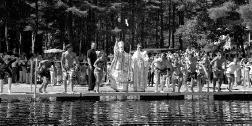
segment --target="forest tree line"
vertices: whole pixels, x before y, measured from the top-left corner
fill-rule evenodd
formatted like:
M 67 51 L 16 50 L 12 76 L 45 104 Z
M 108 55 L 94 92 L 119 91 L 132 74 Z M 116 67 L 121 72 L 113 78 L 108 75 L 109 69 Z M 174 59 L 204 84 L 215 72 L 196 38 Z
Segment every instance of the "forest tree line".
M 18 52 L 27 54 L 42 53 L 44 49 L 56 48 L 63 49 L 64 45 L 68 44 L 72 44 L 75 52 L 79 54 L 84 53 L 90 48 L 90 43 L 93 41 L 97 43 L 99 49 L 105 50 L 108 53 L 112 53 L 112 49 L 115 41 L 115 36 L 119 36 L 125 43 L 127 52 L 131 46 L 133 51 L 136 47 L 137 43 L 141 43 L 144 48 L 172 48 L 181 49 L 190 45 L 201 48 L 214 42 L 217 38 L 220 32 L 229 32 L 238 46 L 242 46 L 245 42 L 246 31 L 245 26 L 251 22 L 252 8 L 248 0 L 0 0 L 0 52 L 11 52 L 14 48 Z M 222 31 L 218 30 L 220 27 Z

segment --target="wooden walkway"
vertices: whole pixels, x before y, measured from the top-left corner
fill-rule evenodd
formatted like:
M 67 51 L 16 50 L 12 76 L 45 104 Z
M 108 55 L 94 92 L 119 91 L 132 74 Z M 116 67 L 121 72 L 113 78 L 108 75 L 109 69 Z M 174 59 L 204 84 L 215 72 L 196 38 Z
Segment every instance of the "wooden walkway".
M 60 93 L 64 90 L 62 86 L 49 86 L 48 88 L 48 92 L 50 93 L 42 94 L 38 93 L 34 94 L 33 91 L 35 89 L 31 89 L 29 85 L 21 84 L 17 84 L 19 85 L 13 85 L 12 90 L 13 88 L 13 93 L 9 94 L 5 91 L 7 91 L 7 85 L 5 85 L 3 93 L 0 93 L 0 101 L 14 101 L 18 100 L 17 101 L 25 99 L 50 99 L 63 101 L 74 100 L 93 100 L 97 101 L 102 100 L 102 101 L 115 100 L 123 100 L 127 99 L 142 100 L 178 100 L 204 98 L 208 98 L 216 100 L 252 100 L 252 89 L 248 88 L 246 88 L 248 90 L 243 90 L 244 88 L 240 87 L 235 90 L 231 92 L 226 91 L 228 90 L 224 90 L 221 92 L 212 92 L 212 90 L 209 91 L 211 92 L 206 92 L 206 89 L 203 89 L 203 92 L 182 92 L 180 93 L 176 92 L 172 92 L 168 89 L 163 92 L 164 93 L 158 92 L 153 92 L 154 88 L 147 88 L 147 92 L 131 92 L 133 91 L 125 92 L 115 92 L 111 89 L 107 87 L 101 87 L 101 91 L 100 93 L 92 92 L 88 92 L 86 87 L 85 86 L 75 87 L 76 92 L 72 93 Z
M 36 98 L 47 99 L 45 98 L 52 99 L 50 98 L 61 101 L 84 100 L 93 100 L 97 101 L 102 100 L 108 101 L 106 100 L 123 100 L 127 99 L 142 100 L 180 100 L 198 98 L 210 98 L 216 100 L 252 100 L 252 91 L 236 91 L 234 92 L 214 92 L 216 93 L 210 92 L 211 93 L 204 92 L 200 93 L 196 92 L 194 93 L 190 92 L 174 93 L 164 93 L 144 92 L 130 92 L 126 93 L 120 92 L 112 92 L 92 93 L 72 93 L 74 94 L 66 93 L 57 93 L 37 94 L 35 95 L 31 93 L 24 93 L 0 94 L 0 99 L 5 100 L 13 100 L 14 98 L 14 101 L 18 99 L 32 99 Z

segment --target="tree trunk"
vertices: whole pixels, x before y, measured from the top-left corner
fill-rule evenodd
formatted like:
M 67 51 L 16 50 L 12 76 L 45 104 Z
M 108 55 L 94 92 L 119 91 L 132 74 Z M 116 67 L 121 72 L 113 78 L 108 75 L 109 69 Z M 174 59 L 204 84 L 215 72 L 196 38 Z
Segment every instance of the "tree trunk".
M 163 0 L 161 0 L 161 7 L 160 12 L 161 10 L 160 15 L 161 16 L 160 19 L 161 17 L 160 22 L 161 20 L 160 25 L 161 26 L 160 33 L 161 34 L 160 37 L 161 35 L 160 42 L 160 47 L 161 49 L 164 45 L 164 41 L 163 30 Z
M 68 15 L 68 21 L 67 19 L 68 23 L 67 21 L 68 29 L 68 36 L 69 44 L 74 44 L 73 41 L 73 15 L 74 14 L 70 13 Z M 69 6 L 72 6 L 72 4 L 71 0 L 67 1 L 69 2 Z
M 132 43 L 131 44 L 134 49 L 135 42 L 134 44 L 135 35 L 134 37 L 135 31 L 135 16 L 134 12 L 135 14 L 134 7 L 135 2 L 133 0 L 132 7 L 132 26 L 131 24 L 132 30 Z
M 9 52 L 9 48 L 8 35 L 8 24 L 7 26 L 8 22 L 8 21 L 6 16 L 5 23 L 5 41 L 6 47 L 6 51 Z
M 158 40 L 159 36 L 158 35 L 158 28 L 159 16 L 157 14 L 156 21 L 156 47 L 160 47 L 157 45 L 159 45 Z
M 32 32 L 32 54 L 34 54 L 35 43 L 36 39 L 36 32 Z
M 38 14 L 38 0 L 36 2 L 36 24 L 35 31 L 32 32 L 32 54 L 36 53 L 35 52 L 35 43 L 38 31 L 38 17 L 39 19 Z
M 172 33 L 172 48 L 174 48 L 175 44 L 174 46 L 175 42 L 175 36 L 174 36 L 176 28 L 175 25 L 175 15 L 176 7 L 174 2 L 173 5 L 173 16 L 172 21 L 173 19 Z
M 23 33 L 19 32 L 19 55 L 21 55 L 21 50 L 22 52 L 21 48 L 22 50 L 22 34 Z
M 169 41 L 168 39 L 169 44 L 168 45 L 170 49 L 171 43 L 171 26 L 170 28 L 171 24 L 171 0 L 169 2 L 169 15 L 168 16 L 169 20 L 168 18 L 169 31 Z

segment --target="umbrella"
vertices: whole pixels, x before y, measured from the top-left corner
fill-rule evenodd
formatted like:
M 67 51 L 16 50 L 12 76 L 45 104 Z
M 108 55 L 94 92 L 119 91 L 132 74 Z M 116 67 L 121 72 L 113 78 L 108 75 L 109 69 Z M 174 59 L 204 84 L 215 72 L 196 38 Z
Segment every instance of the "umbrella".
M 49 50 L 44 50 L 44 53 L 60 53 L 64 51 L 65 50 L 57 49 L 47 49 Z

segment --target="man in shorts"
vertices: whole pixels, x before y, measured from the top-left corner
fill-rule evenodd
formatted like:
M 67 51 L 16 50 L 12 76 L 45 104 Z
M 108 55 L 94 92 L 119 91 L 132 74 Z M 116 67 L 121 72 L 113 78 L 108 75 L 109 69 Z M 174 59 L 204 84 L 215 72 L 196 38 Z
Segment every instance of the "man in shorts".
M 164 52 L 161 56 L 162 57 L 158 59 L 153 61 L 152 66 L 154 70 L 154 74 L 156 75 L 154 75 L 156 79 L 155 83 L 156 87 L 155 88 L 155 92 L 158 92 L 158 86 L 160 83 L 160 77 L 162 81 L 161 82 L 161 92 L 163 92 L 163 89 L 165 81 L 165 78 L 168 74 L 168 76 L 171 75 L 171 71 L 173 71 L 173 69 L 172 65 L 167 58 L 167 56 Z
M 73 52 L 73 48 L 70 44 L 66 46 L 66 51 L 62 53 L 61 63 L 62 65 L 63 79 L 64 91 L 65 89 L 64 93 L 68 92 L 67 91 L 67 78 L 71 88 L 71 92 L 73 92 L 73 82 L 72 84 L 74 69 L 75 71 L 75 66 L 78 65 L 78 62 L 76 54 Z
M 221 89 L 221 85 L 223 81 L 224 71 L 223 67 L 222 69 L 223 63 L 225 63 L 225 60 L 221 53 L 222 52 L 217 52 L 217 56 L 209 63 L 212 65 L 213 77 L 213 92 L 215 92 L 216 83 L 218 80 L 219 85 L 218 89 L 218 93 Z
M 189 54 L 188 58 L 188 62 L 186 62 L 188 67 L 188 78 L 187 76 L 188 81 L 190 81 L 191 88 L 191 92 L 194 92 L 193 87 L 194 89 L 194 85 L 197 80 L 197 71 L 196 73 L 197 67 L 196 68 L 197 63 L 197 59 L 194 55 L 194 53 L 190 53 L 192 54 Z

